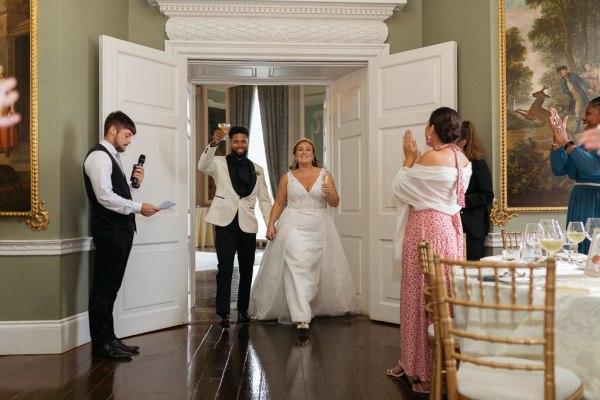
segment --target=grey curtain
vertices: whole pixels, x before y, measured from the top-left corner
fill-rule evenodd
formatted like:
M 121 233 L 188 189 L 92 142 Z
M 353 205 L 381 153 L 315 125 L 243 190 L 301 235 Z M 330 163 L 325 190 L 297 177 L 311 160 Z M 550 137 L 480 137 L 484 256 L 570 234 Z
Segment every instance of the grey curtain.
M 280 177 L 288 170 L 288 121 L 289 117 L 288 102 L 288 86 L 258 86 L 258 95 L 266 156 L 267 164 L 269 172 L 272 192 L 275 196 Z
M 249 128 L 251 119 L 253 102 L 254 86 L 241 85 L 229 88 L 229 110 L 230 122 L 232 126 L 243 126 Z

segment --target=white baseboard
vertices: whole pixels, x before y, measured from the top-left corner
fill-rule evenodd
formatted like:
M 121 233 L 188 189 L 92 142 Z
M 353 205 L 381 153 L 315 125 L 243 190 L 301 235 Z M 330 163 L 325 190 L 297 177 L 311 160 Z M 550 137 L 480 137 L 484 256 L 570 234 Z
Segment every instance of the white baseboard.
M 61 320 L 49 321 L 0 321 L 0 355 L 33 354 L 60 354 L 86 343 L 90 342 L 89 326 L 88 321 L 88 311 Z

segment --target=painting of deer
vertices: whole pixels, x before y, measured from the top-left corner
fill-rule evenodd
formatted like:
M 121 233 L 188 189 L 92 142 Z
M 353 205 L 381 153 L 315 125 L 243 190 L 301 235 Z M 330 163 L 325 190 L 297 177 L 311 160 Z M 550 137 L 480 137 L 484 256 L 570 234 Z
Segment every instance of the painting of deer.
M 528 110 L 520 109 L 513 111 L 518 114 L 531 121 L 535 121 L 548 122 L 550 115 L 550 111 L 542 107 L 542 105 L 546 98 L 551 98 L 544 91 L 550 88 L 550 85 L 544 85 L 542 89 L 536 92 L 532 93 L 532 95 L 535 99 Z

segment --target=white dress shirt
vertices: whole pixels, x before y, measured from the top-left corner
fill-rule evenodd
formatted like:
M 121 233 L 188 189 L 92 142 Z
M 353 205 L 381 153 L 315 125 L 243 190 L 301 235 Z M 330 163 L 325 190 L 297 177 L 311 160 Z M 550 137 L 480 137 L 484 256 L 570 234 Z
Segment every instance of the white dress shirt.
M 90 179 L 94 193 L 98 201 L 101 205 L 109 210 L 122 214 L 140 213 L 142 204 L 122 197 L 115 193 L 113 190 L 111 178 L 113 167 L 112 161 L 108 155 L 102 151 L 94 151 L 88 156 L 84 162 L 84 166 L 85 172 Z M 103 139 L 100 144 L 105 147 L 118 161 L 118 153 L 112 144 Z M 130 189 L 133 194 L 134 190 L 130 185 Z

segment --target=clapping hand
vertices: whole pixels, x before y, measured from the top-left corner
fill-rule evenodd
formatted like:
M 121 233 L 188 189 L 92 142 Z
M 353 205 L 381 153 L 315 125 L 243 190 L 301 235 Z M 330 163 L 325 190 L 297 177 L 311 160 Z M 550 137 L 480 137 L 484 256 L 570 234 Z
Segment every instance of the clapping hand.
M 600 128 L 596 127 L 589 129 L 585 130 L 581 138 L 581 143 L 585 146 L 586 150 L 593 150 L 600 151 Z
M 568 117 L 567 115 L 563 122 L 558 114 L 557 110 L 555 108 L 551 108 L 550 113 L 551 111 L 550 120 L 550 124 L 553 134 L 553 143 L 563 146 L 569 141 L 569 137 L 566 128 Z
M 404 166 L 412 167 L 416 161 L 420 157 L 420 153 L 418 149 L 415 141 L 412 136 L 412 131 L 409 129 L 407 129 L 403 138 L 403 147 L 405 158 Z

